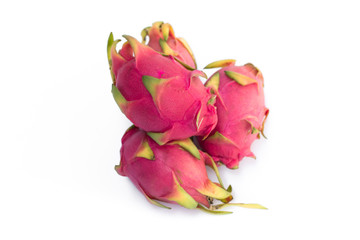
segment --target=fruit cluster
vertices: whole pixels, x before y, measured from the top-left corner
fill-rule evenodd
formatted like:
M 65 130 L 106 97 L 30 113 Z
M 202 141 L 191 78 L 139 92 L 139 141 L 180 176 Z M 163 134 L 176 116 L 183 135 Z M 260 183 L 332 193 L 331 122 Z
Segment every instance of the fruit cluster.
M 127 34 L 123 36 L 126 40 L 119 51 L 115 50 L 119 40 L 114 40 L 111 32 L 107 48 L 108 58 L 112 80 L 112 93 L 116 102 L 124 114 L 134 125 L 127 130 L 122 139 L 121 156 L 120 164 L 114 168 L 120 175 L 129 177 L 139 191 L 143 193 L 147 200 L 155 205 L 168 208 L 158 201 L 178 204 L 191 209 L 195 208 L 214 213 L 230 213 L 218 210 L 226 206 L 235 205 L 251 208 L 265 208 L 257 204 L 231 203 L 231 186 L 225 188 L 221 180 L 217 167 L 222 164 L 231 169 L 238 168 L 239 161 L 245 157 L 255 157 L 250 148 L 253 141 L 263 135 L 264 124 L 269 111 L 264 105 L 263 78 L 262 73 L 253 65 L 235 66 L 235 60 L 223 60 L 208 64 L 205 68 L 221 68 L 208 79 L 203 71 L 198 70 L 193 53 L 184 39 L 175 37 L 174 30 L 169 23 L 157 22 L 141 31 L 142 43 Z M 209 180 L 205 165 L 210 166 L 216 173 L 219 183 L 215 183 Z M 221 204 L 214 205 L 214 199 L 221 200 Z M 200 77 L 207 79 L 204 85 Z

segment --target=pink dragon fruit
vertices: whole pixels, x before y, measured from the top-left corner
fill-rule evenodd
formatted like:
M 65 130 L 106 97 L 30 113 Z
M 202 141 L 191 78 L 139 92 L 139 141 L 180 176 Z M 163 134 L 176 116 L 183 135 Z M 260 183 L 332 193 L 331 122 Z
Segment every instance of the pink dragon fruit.
M 112 92 L 114 97 L 122 112 L 138 127 L 148 132 L 148 135 L 154 139 L 160 145 L 173 140 L 180 139 L 184 139 L 193 136 L 205 136 L 209 134 L 215 126 L 217 121 L 216 109 L 214 106 L 214 100 L 215 96 L 211 93 L 211 90 L 203 85 L 199 77 L 207 77 L 204 73 L 198 70 L 190 70 L 186 68 L 187 64 L 183 63 L 178 59 L 170 55 L 166 56 L 139 42 L 134 38 L 130 36 L 124 35 L 127 40 L 123 45 L 119 52 L 116 51 L 116 45 L 120 40 L 114 41 L 111 33 L 108 43 L 108 56 L 113 83 Z M 172 35 L 169 33 L 168 41 Z
M 255 158 L 255 155 L 251 152 L 250 147 L 254 140 L 261 137 L 259 133 L 263 134 L 264 124 L 269 111 L 265 106 L 264 102 L 263 81 L 263 77 L 260 71 L 252 64 L 247 64 L 243 66 L 234 66 L 235 60 L 224 60 L 209 64 L 206 68 L 223 67 L 218 71 L 207 81 L 205 85 L 212 88 L 218 97 L 215 106 L 217 107 L 218 119 L 217 125 L 208 138 L 204 139 L 198 138 L 201 147 L 212 156 L 216 162 L 220 162 L 233 169 L 238 167 L 239 161 L 245 157 L 251 157 Z
M 227 202 L 232 199 L 230 193 L 208 179 L 205 164 L 205 159 L 210 157 L 206 153 L 200 152 L 189 138 L 181 140 L 173 141 L 163 145 L 159 145 L 154 141 L 143 131 L 135 127 L 130 127 L 122 138 L 121 157 L 120 165 L 115 166 L 115 170 L 122 176 L 128 176 L 133 183 L 145 196 L 149 202 L 161 207 L 167 207 L 156 201 L 157 200 L 170 203 L 175 203 L 190 209 L 195 208 L 205 209 L 203 206 L 209 208 L 211 203 L 209 199 L 219 199 Z
M 166 55 L 170 55 L 176 58 L 186 65 L 188 69 L 189 68 L 196 69 L 196 64 L 194 56 L 192 51 L 186 41 L 182 38 L 176 38 L 172 27 L 170 24 L 161 22 L 155 22 L 152 27 L 148 27 L 144 29 L 141 33 L 143 39 L 143 43 L 145 44 L 147 35 L 149 38 L 148 46 L 159 52 L 163 53 Z

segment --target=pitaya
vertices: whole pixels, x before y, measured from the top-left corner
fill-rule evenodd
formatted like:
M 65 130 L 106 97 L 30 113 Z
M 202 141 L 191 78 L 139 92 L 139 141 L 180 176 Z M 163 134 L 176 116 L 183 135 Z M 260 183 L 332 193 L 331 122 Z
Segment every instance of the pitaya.
M 260 71 L 252 64 L 246 64 L 243 66 L 234 66 L 234 60 L 224 60 L 209 64 L 206 68 L 223 67 L 218 71 L 207 81 L 205 85 L 211 87 L 218 97 L 215 106 L 217 107 L 218 119 L 217 125 L 208 138 L 204 139 L 198 138 L 201 147 L 212 156 L 216 162 L 220 162 L 233 169 L 238 167 L 239 161 L 245 157 L 251 157 L 255 158 L 255 155 L 251 152 L 250 147 L 254 140 L 260 137 L 259 133 L 263 133 L 265 120 L 269 112 L 264 103 L 263 81 L 263 77 Z
M 163 145 L 159 145 L 154 141 L 143 131 L 135 127 L 130 127 L 122 138 L 121 157 L 120 165 L 115 166 L 115 170 L 122 176 L 128 176 L 133 183 L 145 196 L 150 203 L 163 207 L 168 208 L 155 200 L 171 203 L 175 203 L 190 209 L 195 208 L 205 209 L 203 206 L 210 208 L 210 198 L 223 200 L 225 203 L 232 199 L 231 194 L 223 188 L 212 182 L 208 178 L 205 166 L 205 159 L 210 156 L 198 150 L 189 138 L 181 140 L 173 141 Z
M 190 70 L 186 68 L 186 64 L 172 55 L 166 56 L 139 42 L 134 38 L 130 36 L 124 35 L 127 40 L 123 45 L 119 52 L 116 51 L 116 45 L 120 40 L 114 41 L 111 33 L 108 43 L 108 55 L 111 73 L 113 80 L 112 92 L 114 97 L 122 112 L 138 127 L 144 130 L 159 144 L 164 144 L 172 140 L 183 139 L 193 136 L 205 136 L 209 134 L 215 126 L 217 121 L 216 108 L 214 107 L 215 97 L 208 88 L 203 85 L 198 76 L 207 77 L 202 71 L 196 70 Z M 173 35 L 169 33 L 169 38 Z
M 196 64 L 194 56 L 192 51 L 186 41 L 182 38 L 176 38 L 172 27 L 170 24 L 161 22 L 155 22 L 152 27 L 148 27 L 144 29 L 141 33 L 143 39 L 143 43 L 145 44 L 147 35 L 149 39 L 148 45 L 155 50 L 163 53 L 166 55 L 170 55 L 176 58 L 182 62 L 182 63 L 186 64 L 188 68 L 196 69 Z

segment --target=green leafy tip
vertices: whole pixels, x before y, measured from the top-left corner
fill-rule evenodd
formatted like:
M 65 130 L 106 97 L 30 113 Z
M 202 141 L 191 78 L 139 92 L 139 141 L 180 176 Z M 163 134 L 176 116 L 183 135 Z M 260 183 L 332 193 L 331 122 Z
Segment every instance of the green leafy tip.
M 209 87 L 216 92 L 218 91 L 220 80 L 220 75 L 218 72 L 216 73 L 212 76 L 211 77 L 206 83 L 205 86 L 208 87 Z
M 230 71 L 224 71 L 227 76 L 235 81 L 241 85 L 244 86 L 254 83 L 258 83 L 257 82 L 256 80 L 251 78 L 247 76 L 236 72 Z
M 128 102 L 121 93 L 115 85 L 113 83 L 112 88 L 112 92 L 114 99 L 120 108 L 122 112 L 123 111 L 124 112 Z
M 111 32 L 108 39 L 107 48 L 107 53 L 108 61 L 110 66 L 112 65 L 111 60 L 111 50 L 114 40 L 113 33 Z
M 176 144 L 180 146 L 180 147 L 194 156 L 195 158 L 200 159 L 201 159 L 199 150 L 198 149 L 195 145 L 191 140 L 189 137 L 188 139 L 173 141 L 170 143 L 168 144 L 172 145 Z
M 234 65 L 236 60 L 231 59 L 227 59 L 225 60 L 221 60 L 213 62 L 204 67 L 204 69 L 218 68 Z
M 230 206 L 236 206 L 245 208 L 256 209 L 262 209 L 267 210 L 267 208 L 259 204 L 249 203 L 251 204 L 239 203 L 228 203 L 224 204 L 214 205 L 212 207 L 216 210 L 217 210 Z

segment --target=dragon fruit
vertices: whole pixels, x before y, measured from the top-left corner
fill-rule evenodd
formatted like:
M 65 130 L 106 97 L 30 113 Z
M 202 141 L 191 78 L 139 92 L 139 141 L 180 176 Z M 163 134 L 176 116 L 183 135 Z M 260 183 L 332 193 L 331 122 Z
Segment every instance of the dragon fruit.
M 215 105 L 217 107 L 218 119 L 217 125 L 208 138 L 204 139 L 198 138 L 200 146 L 213 157 L 214 161 L 223 163 L 229 168 L 238 168 L 239 161 L 246 157 L 251 157 L 255 158 L 255 155 L 251 152 L 250 147 L 254 140 L 260 137 L 260 133 L 263 133 L 265 120 L 269 112 L 264 103 L 263 80 L 262 74 L 253 64 L 246 64 L 243 66 L 235 66 L 235 60 L 224 60 L 209 64 L 206 68 L 223 67 L 218 71 L 212 75 L 205 85 L 212 88 L 217 97 L 217 101 Z
M 203 205 L 208 208 L 212 205 L 210 199 L 219 199 L 227 202 L 232 199 L 231 194 L 223 188 L 209 180 L 207 174 L 205 166 L 205 160 L 210 157 L 201 151 L 199 151 L 190 139 L 176 140 L 163 145 L 159 145 L 154 141 L 143 131 L 135 127 L 130 127 L 122 138 L 121 157 L 120 165 L 115 166 L 115 170 L 122 176 L 128 176 L 139 191 L 141 191 L 149 202 L 158 206 L 168 208 L 156 200 L 165 202 L 178 204 L 189 209 L 197 208 L 204 209 Z
M 176 57 L 160 53 L 148 46 L 139 42 L 134 37 L 123 35 L 127 41 L 123 45 L 120 51 L 116 51 L 116 45 L 120 40 L 114 41 L 111 33 L 108 42 L 108 57 L 113 83 L 112 92 L 115 99 L 121 110 L 134 125 L 142 129 L 159 144 L 161 145 L 173 140 L 184 139 L 193 136 L 207 136 L 213 129 L 217 122 L 216 108 L 214 107 L 215 97 L 211 92 L 210 88 L 205 87 L 200 80 L 200 76 L 206 78 L 206 75 L 202 71 L 189 69 L 188 65 Z M 149 30 L 150 38 L 155 35 L 155 26 Z M 173 39 L 173 32 L 169 30 L 168 42 Z M 163 26 L 161 31 L 165 32 Z
M 187 68 L 191 68 L 195 69 L 197 68 L 194 56 L 192 51 L 186 41 L 182 38 L 176 38 L 172 27 L 170 24 L 161 22 L 154 22 L 152 27 L 148 27 L 144 29 L 141 33 L 143 39 L 142 43 L 145 44 L 147 36 L 149 36 L 149 40 L 148 45 L 149 46 L 156 51 L 163 53 L 166 55 L 170 55 L 177 58 L 183 63 L 187 65 Z
M 261 73 L 254 65 L 235 66 L 235 60 L 225 60 L 212 63 L 205 68 L 221 67 L 221 69 L 210 77 L 204 86 L 199 77 L 207 78 L 205 73 L 195 69 L 197 68 L 194 56 L 188 44 L 182 39 L 176 37 L 170 23 L 156 22 L 141 32 L 142 43 L 130 36 L 122 35 L 126 40 L 119 51 L 115 48 L 120 40 L 114 40 L 111 32 L 108 41 L 107 52 L 112 80 L 112 94 L 121 110 L 134 125 L 127 130 L 122 139 L 120 164 L 114 167 L 118 175 L 127 176 L 149 202 L 160 207 L 169 208 L 162 203 L 177 204 L 189 209 L 196 208 L 210 213 L 221 214 L 232 213 L 219 210 L 229 206 L 236 206 L 259 209 L 267 209 L 261 205 L 252 203 L 232 203 L 231 185 L 226 190 L 221 180 L 217 166 L 224 163 L 228 168 L 237 168 L 240 160 L 245 157 L 255 157 L 250 148 L 254 140 L 263 134 L 264 124 L 269 111 L 264 105 L 263 78 Z M 213 182 L 208 178 L 206 164 L 215 171 L 219 183 Z M 217 206 L 215 200 L 222 201 Z

